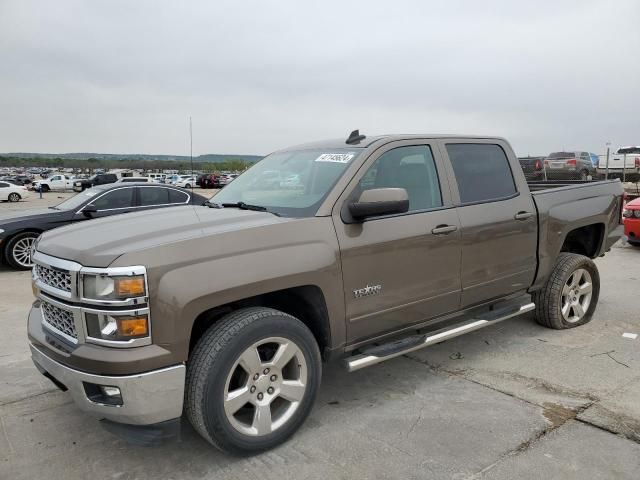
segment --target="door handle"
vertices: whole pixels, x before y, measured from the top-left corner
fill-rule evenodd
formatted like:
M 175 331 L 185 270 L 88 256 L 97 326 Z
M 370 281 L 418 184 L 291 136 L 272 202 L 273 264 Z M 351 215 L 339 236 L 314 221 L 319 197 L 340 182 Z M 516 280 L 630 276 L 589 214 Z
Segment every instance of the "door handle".
M 526 220 L 534 216 L 534 213 L 530 212 L 523 211 L 519 212 L 513 217 L 517 220 Z
M 435 235 L 446 235 L 456 231 L 458 227 L 454 225 L 439 225 L 433 229 L 432 228 L 431 233 Z

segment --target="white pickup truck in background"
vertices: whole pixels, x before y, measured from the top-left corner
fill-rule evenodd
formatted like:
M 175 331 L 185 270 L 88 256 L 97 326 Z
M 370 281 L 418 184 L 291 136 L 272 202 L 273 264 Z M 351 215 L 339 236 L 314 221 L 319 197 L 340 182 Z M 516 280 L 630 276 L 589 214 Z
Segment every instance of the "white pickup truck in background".
M 62 174 L 54 174 L 46 179 L 34 182 L 33 187 L 35 190 L 39 190 L 41 188 L 43 192 L 55 190 L 61 191 L 73 189 L 73 182 L 75 177 L 71 176 L 67 176 Z
M 629 181 L 636 182 L 640 180 L 640 146 L 628 146 L 618 148 L 615 153 L 610 155 L 608 163 L 608 174 L 609 178 L 620 178 Z M 605 175 L 607 172 L 607 161 L 606 157 L 601 157 L 598 166 L 597 170 L 600 175 Z

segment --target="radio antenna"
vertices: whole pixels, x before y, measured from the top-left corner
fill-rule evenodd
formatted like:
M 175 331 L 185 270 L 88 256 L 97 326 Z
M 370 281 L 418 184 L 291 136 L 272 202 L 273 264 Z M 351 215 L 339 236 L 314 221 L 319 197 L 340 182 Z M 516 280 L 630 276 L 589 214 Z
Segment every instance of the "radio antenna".
M 191 186 L 192 196 L 194 187 L 193 184 L 195 182 L 193 163 L 193 145 L 192 124 L 192 118 L 190 115 L 189 119 L 189 123 L 190 143 L 190 158 L 191 172 L 191 176 L 194 180 L 191 182 Z

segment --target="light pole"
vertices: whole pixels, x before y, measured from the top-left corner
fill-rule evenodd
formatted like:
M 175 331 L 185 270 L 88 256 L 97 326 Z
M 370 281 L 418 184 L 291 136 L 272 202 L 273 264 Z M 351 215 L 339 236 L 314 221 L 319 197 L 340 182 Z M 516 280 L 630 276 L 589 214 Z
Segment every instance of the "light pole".
M 606 142 L 607 149 L 606 154 L 606 168 L 605 179 L 608 179 L 609 169 L 609 163 L 610 151 L 610 147 L 611 143 L 610 142 Z

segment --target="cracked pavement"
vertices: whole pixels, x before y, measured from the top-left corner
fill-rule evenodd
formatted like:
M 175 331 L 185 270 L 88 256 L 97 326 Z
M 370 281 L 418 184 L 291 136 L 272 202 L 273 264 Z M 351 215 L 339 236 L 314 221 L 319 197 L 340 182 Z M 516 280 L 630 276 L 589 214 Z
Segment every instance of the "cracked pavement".
M 351 374 L 336 365 L 326 366 L 318 402 L 304 426 L 288 443 L 274 450 L 251 458 L 233 458 L 217 452 L 186 425 L 180 441 L 152 448 L 130 446 L 103 430 L 97 421 L 79 412 L 69 398 L 36 371 L 30 360 L 26 340 L 25 316 L 31 301 L 29 273 L 0 269 L 0 316 L 4 340 L 0 355 L 0 479 L 56 478 L 173 479 L 310 478 L 352 478 L 533 479 L 542 478 L 637 479 L 640 464 L 640 341 L 621 337 L 624 332 L 640 333 L 639 278 L 632 267 L 640 261 L 640 250 L 621 244 L 597 261 L 602 277 L 601 301 L 591 324 L 567 331 L 553 331 L 537 325 L 530 316 L 513 319 Z

